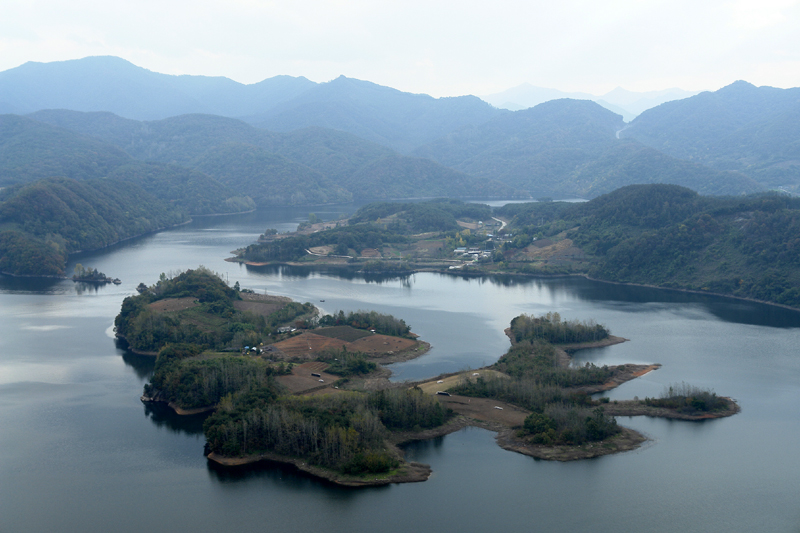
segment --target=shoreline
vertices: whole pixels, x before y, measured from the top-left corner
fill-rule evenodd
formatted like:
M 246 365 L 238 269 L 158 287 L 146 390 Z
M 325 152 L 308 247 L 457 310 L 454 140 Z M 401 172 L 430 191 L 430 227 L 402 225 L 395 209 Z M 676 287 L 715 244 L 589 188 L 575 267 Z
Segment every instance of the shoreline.
M 263 462 L 271 462 L 294 466 L 298 470 L 340 486 L 356 488 L 360 487 L 388 485 L 394 483 L 409 483 L 426 481 L 432 473 L 430 466 L 420 463 L 402 461 L 398 468 L 388 473 L 376 474 L 369 474 L 362 476 L 345 475 L 335 471 L 309 464 L 303 459 L 266 452 L 244 457 L 225 457 L 212 452 L 207 455 L 208 460 L 226 467 L 238 467 Z M 392 444 L 396 454 L 402 455 L 402 451 Z
M 506 271 L 467 271 L 459 270 L 455 272 L 433 267 L 420 267 L 401 272 L 385 271 L 379 271 L 369 272 L 373 274 L 385 274 L 408 275 L 420 272 L 430 272 L 458 276 L 466 276 L 475 277 L 501 275 L 530 278 L 582 277 L 590 281 L 616 285 L 639 287 L 727 298 L 779 307 L 787 310 L 800 311 L 800 307 L 794 307 L 774 302 L 747 297 L 715 292 L 676 287 L 668 287 L 650 284 L 605 280 L 592 277 L 585 273 L 561 273 L 555 274 Z M 345 267 L 360 272 L 354 264 L 330 263 L 305 263 L 286 261 L 252 262 L 235 257 L 228 257 L 225 261 L 257 267 L 273 265 L 298 266 L 310 266 L 319 265 Z
M 569 461 L 586 459 L 634 450 L 647 441 L 647 437 L 630 428 L 619 426 L 620 432 L 606 439 L 577 445 L 546 445 L 534 443 L 531 437 L 519 434 L 522 422 L 531 412 L 502 400 L 445 394 L 435 398 L 455 416 L 439 427 L 413 432 L 390 432 L 385 441 L 400 463 L 399 467 L 387 473 L 352 476 L 307 463 L 307 459 L 265 452 L 239 457 L 228 457 L 212 452 L 207 455 L 208 460 L 226 467 L 238 467 L 264 461 L 291 465 L 301 471 L 313 476 L 341 486 L 354 487 L 385 485 L 395 483 L 418 482 L 427 480 L 432 472 L 429 465 L 405 461 L 403 451 L 398 447 L 410 442 L 442 437 L 469 426 L 482 428 L 496 433 L 495 442 L 503 449 L 543 460 Z M 374 359 L 378 364 L 377 370 L 364 378 L 358 389 L 372 390 L 388 387 L 423 387 L 431 384 L 446 391 L 448 387 L 438 384 L 447 377 L 462 376 L 468 380 L 470 374 L 494 372 L 491 366 L 439 376 L 422 381 L 393 384 L 388 380 L 392 370 L 381 365 L 414 359 L 426 353 L 431 347 L 430 343 L 418 340 L 415 349 Z M 611 416 L 645 416 L 693 421 L 728 417 L 740 412 L 740 407 L 731 398 L 726 398 L 729 407 L 724 411 L 696 414 L 681 413 L 670 409 L 647 406 L 637 400 L 626 400 L 593 404 Z M 614 373 L 610 380 L 601 384 L 564 389 L 591 394 L 610 390 L 660 368 L 661 364 L 623 364 L 612 366 Z M 553 345 L 559 353 L 559 365 L 568 366 L 574 353 L 582 349 L 606 347 L 630 341 L 622 337 L 610 335 L 604 339 L 580 343 L 569 343 Z M 157 391 L 153 397 L 140 397 L 142 402 L 165 402 L 177 415 L 196 415 L 215 410 L 216 406 L 208 406 L 186 409 L 160 398 Z M 506 336 L 510 334 L 510 329 L 505 329 Z
M 66 252 L 66 258 L 64 264 L 65 268 L 69 261 L 71 256 L 87 253 L 93 253 L 119 244 L 129 240 L 160 232 L 165 230 L 174 228 L 191 223 L 192 221 L 191 215 L 186 215 L 190 218 L 183 222 L 159 228 L 139 234 L 124 238 L 97 248 L 85 250 L 79 250 L 70 252 Z M 25 274 L 15 274 L 3 271 L 0 271 L 0 274 L 15 277 L 35 278 L 56 279 L 73 279 L 65 275 L 47 275 Z

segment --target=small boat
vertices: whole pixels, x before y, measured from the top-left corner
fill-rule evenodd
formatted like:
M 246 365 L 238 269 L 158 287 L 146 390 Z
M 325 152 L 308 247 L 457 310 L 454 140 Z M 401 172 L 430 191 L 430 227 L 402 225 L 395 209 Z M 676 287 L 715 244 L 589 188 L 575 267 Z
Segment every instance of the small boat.
M 326 300 L 322 299 L 319 301 L 324 303 L 325 301 Z

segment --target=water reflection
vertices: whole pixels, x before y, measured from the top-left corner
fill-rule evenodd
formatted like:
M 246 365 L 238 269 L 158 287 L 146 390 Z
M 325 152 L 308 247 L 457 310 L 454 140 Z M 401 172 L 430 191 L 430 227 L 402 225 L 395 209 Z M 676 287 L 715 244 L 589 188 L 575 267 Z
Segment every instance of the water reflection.
M 325 489 L 326 498 L 333 498 L 338 501 L 352 501 L 364 492 L 362 488 L 345 487 L 302 471 L 292 465 L 265 460 L 260 462 L 234 467 L 222 466 L 212 461 L 207 461 L 207 469 L 210 479 L 222 485 L 238 485 L 244 482 L 266 481 L 273 485 L 277 485 L 282 491 L 286 490 L 306 494 L 308 490 Z M 370 488 L 370 497 L 374 497 L 374 493 L 390 490 L 390 486 L 379 486 Z
M 127 345 L 124 340 L 115 339 L 115 343 L 118 349 L 123 351 L 122 356 L 124 363 L 133 370 L 137 377 L 142 380 L 149 379 L 154 370 L 155 362 L 155 357 L 151 356 L 136 354 L 126 349 Z
M 160 402 L 148 402 L 143 404 L 145 416 L 151 420 L 157 427 L 166 429 L 174 433 L 181 433 L 191 435 L 203 435 L 203 423 L 210 413 L 205 413 L 194 415 L 179 415 L 171 408 L 167 404 Z
M 0 274 L 0 291 L 7 292 L 14 292 L 44 294 L 55 294 L 64 292 L 64 288 L 60 286 L 64 280 L 57 278 L 40 278 L 18 277 Z
M 603 307 L 615 307 L 621 304 L 697 304 L 699 308 L 727 322 L 781 328 L 800 328 L 800 311 L 786 309 L 766 304 L 718 296 L 639 286 L 625 285 L 596 281 L 577 276 L 553 277 L 534 277 L 508 274 L 474 275 L 463 273 L 434 273 L 430 275 L 481 286 L 485 284 L 505 288 L 531 287 L 549 296 L 550 301 L 565 300 L 576 300 L 598 304 Z M 315 277 L 326 277 L 334 280 L 361 281 L 368 283 L 382 284 L 400 281 L 404 288 L 412 288 L 415 275 L 361 273 L 353 267 L 275 265 L 255 266 L 247 265 L 248 273 L 257 277 L 272 276 L 288 280 L 300 280 Z

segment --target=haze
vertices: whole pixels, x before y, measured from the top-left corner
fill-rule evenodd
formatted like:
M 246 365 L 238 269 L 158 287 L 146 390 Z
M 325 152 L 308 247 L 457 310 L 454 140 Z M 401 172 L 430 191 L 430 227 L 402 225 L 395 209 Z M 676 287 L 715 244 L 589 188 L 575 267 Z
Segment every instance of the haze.
M 172 2 L 79 0 L 67 3 L 50 0 L 6 0 L 0 22 L 0 71 L 31 61 L 48 62 L 97 55 L 115 55 L 156 72 L 224 76 L 247 84 L 280 74 L 304 76 L 317 82 L 327 81 L 342 74 L 407 91 L 442 96 L 497 93 L 524 83 L 601 95 L 619 86 L 635 91 L 650 91 L 678 87 L 689 91 L 714 90 L 742 78 L 754 84 L 787 88 L 800 85 L 800 8 L 795 0 L 690 1 L 536 2 L 509 1 L 492 3 L 469 1 L 387 3 L 360 0 L 276 2 L 241 0 L 226 2 L 176 0 Z

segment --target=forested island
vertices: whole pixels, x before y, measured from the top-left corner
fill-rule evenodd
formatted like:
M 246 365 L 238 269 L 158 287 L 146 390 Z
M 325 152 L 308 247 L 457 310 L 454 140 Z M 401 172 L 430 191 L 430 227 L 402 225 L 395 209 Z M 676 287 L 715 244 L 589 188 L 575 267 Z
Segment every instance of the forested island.
M 405 462 L 399 444 L 449 433 L 470 424 L 498 431 L 498 443 L 505 448 L 545 459 L 571 460 L 624 451 L 638 446 L 645 438 L 617 425 L 614 415 L 641 414 L 686 419 L 710 418 L 734 414 L 739 409 L 731 400 L 685 385 L 674 387 L 660 398 L 614 402 L 589 396 L 655 369 L 659 365 L 571 366 L 569 353 L 584 347 L 606 346 L 624 341 L 597 323 L 564 320 L 556 313 L 516 317 L 506 332 L 513 346 L 491 367 L 439 377 L 420 383 L 391 383 L 380 363 L 416 358 L 427 350 L 403 320 L 371 311 L 341 312 L 319 317 L 313 304 L 300 304 L 280 296 L 256 294 L 238 286 L 230 287 L 217 275 L 202 267 L 169 278 L 165 275 L 138 295 L 126 298 L 115 321 L 116 333 L 136 351 L 157 357 L 153 376 L 144 389 L 142 400 L 164 402 L 181 414 L 213 412 L 204 422 L 208 458 L 224 465 L 238 465 L 261 460 L 281 461 L 340 484 L 356 486 L 427 480 L 429 466 Z
M 335 227 L 278 235 L 264 235 L 260 241 L 239 251 L 233 260 L 255 265 L 275 263 L 339 265 L 365 271 L 408 272 L 419 270 L 435 270 L 461 274 L 508 273 L 538 275 L 584 275 L 598 280 L 646 285 L 739 297 L 800 308 L 800 242 L 800 199 L 776 192 L 733 197 L 706 197 L 676 185 L 630 185 L 584 203 L 546 201 L 506 205 L 498 209 L 446 199 L 415 203 L 381 203 L 365 205 L 347 220 L 338 221 Z

